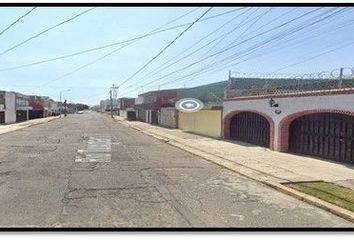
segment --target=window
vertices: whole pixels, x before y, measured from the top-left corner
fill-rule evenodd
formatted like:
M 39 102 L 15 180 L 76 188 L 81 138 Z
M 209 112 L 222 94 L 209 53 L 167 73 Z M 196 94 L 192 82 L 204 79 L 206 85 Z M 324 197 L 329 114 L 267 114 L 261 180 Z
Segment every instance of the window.
M 5 105 L 5 98 L 4 94 L 0 94 L 0 104 Z

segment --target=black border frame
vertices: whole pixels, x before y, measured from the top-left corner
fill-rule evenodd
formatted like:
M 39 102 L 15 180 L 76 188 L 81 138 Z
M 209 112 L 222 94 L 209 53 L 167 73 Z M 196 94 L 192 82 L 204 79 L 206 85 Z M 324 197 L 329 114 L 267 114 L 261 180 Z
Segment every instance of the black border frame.
M 221 227 L 167 227 L 124 227 L 120 228 L 106 227 L 4 227 L 0 226 L 0 232 L 68 232 L 90 232 L 94 231 L 99 232 L 131 232 L 135 231 L 144 232 L 256 232 L 337 232 L 354 232 L 354 226 L 351 228 L 335 227 L 331 228 L 311 227 L 307 228 L 301 227 Z M 50 2 L 42 3 L 44 2 L 6 3 L 0 2 L 0 7 L 82 7 L 86 7 L 90 6 L 95 7 L 207 7 L 211 6 L 216 7 L 233 7 L 237 6 L 258 7 L 330 7 L 354 7 L 354 1 L 350 3 L 346 2 L 316 3 L 292 2 L 286 3 L 252 3 L 242 2 L 228 3 L 222 2 L 206 3 L 193 3 L 189 2 L 185 3 L 169 2 L 163 2 L 159 3 L 153 2 L 140 3 L 138 2 L 118 2 L 114 3 L 100 2 L 92 2 L 82 3 L 76 2 L 68 3 Z

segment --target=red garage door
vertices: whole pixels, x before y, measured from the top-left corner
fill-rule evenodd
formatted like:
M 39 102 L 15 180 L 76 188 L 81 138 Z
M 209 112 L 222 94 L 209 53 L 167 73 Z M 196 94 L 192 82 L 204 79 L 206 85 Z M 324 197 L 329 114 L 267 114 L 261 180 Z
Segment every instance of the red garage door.
M 354 163 L 354 118 L 346 115 L 333 113 L 318 113 L 304 116 L 296 119 L 290 124 L 289 149 L 290 152 L 308 155 L 316 156 L 341 162 Z
M 249 112 L 241 112 L 232 117 L 230 127 L 230 138 L 232 139 L 249 143 L 265 147 L 269 147 L 270 139 L 270 126 L 267 119 L 260 115 L 255 113 Z

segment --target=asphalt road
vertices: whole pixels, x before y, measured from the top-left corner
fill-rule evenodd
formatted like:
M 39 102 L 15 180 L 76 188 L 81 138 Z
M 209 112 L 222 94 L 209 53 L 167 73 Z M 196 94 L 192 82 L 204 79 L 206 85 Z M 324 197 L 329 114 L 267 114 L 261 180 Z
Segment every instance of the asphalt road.
M 122 125 L 98 113 L 73 115 L 47 123 L 6 134 L 0 135 L 0 227 L 29 227 L 33 226 L 48 227 L 235 227 L 353 227 L 353 224 L 325 211 L 278 192 L 262 184 L 244 177 Z

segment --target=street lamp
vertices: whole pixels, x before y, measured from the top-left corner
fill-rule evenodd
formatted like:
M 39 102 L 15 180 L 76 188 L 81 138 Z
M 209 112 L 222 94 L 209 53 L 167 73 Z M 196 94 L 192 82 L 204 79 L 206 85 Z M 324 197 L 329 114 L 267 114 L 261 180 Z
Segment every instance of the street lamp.
M 60 111 L 60 117 L 61 119 L 62 111 L 62 94 L 63 92 L 67 92 L 71 91 L 71 89 L 68 89 L 60 91 L 60 104 L 61 102 Z

